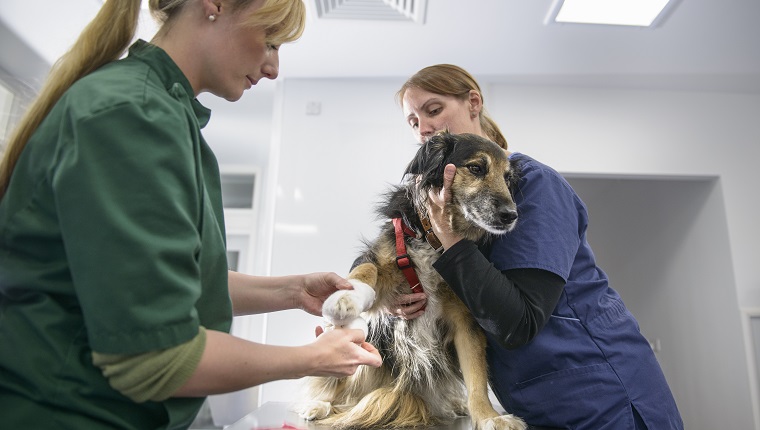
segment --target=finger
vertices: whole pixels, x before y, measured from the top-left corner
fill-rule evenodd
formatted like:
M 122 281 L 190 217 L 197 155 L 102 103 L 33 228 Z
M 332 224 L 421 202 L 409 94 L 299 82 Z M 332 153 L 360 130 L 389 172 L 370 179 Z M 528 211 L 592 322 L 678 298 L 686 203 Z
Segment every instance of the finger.
M 365 355 L 366 359 L 365 364 L 374 367 L 380 367 L 382 364 L 382 358 L 378 350 L 371 344 L 367 342 L 364 342 L 359 346 L 370 354 Z
M 395 304 L 398 306 L 407 306 L 412 304 L 418 302 L 427 298 L 425 293 L 412 293 L 408 294 L 402 294 L 397 297 Z
M 366 338 L 365 336 L 365 332 L 361 329 L 356 329 L 352 328 L 350 329 L 343 329 L 350 335 L 349 339 L 354 343 L 356 344 L 360 344 L 364 342 Z
M 443 184 L 442 188 L 444 193 L 444 197 L 446 200 L 450 200 L 450 189 L 453 183 L 454 177 L 456 173 L 456 166 L 453 164 L 447 164 L 444 169 Z
M 453 164 L 447 164 L 444 169 L 443 180 L 443 186 L 446 187 L 450 186 L 453 182 L 454 177 L 456 173 L 456 166 Z
M 339 290 L 350 290 L 354 289 L 353 285 L 349 282 L 344 279 L 340 282 L 335 284 L 335 288 Z
M 410 320 L 417 318 L 424 314 L 425 310 L 424 309 L 420 309 L 415 312 L 408 313 L 408 314 L 402 317 L 403 319 Z
M 328 283 L 337 289 L 341 289 L 345 290 L 353 288 L 349 281 L 333 272 L 329 272 L 327 276 Z
M 403 308 L 405 314 L 408 315 L 414 314 L 425 307 L 427 301 L 426 300 L 422 300 L 413 303 Z
M 323 327 L 319 326 L 318 325 L 315 329 L 315 336 L 318 337 L 324 332 L 324 331 Z

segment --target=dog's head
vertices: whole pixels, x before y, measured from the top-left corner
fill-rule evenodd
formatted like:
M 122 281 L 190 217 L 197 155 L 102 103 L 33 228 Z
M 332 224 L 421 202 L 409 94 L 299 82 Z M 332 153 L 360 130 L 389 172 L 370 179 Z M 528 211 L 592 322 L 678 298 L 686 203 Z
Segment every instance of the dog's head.
M 425 215 L 427 211 L 428 192 L 433 189 L 438 189 L 442 186 L 444 167 L 448 164 L 453 164 L 458 168 L 451 189 L 452 199 L 447 208 L 454 230 L 467 239 L 478 240 L 487 232 L 493 234 L 503 234 L 513 229 L 517 218 L 516 206 L 510 188 L 516 180 L 516 174 L 513 170 L 505 151 L 492 141 L 473 134 L 462 134 L 456 135 L 441 131 L 421 146 L 415 157 L 408 166 L 405 173 L 415 206 Z

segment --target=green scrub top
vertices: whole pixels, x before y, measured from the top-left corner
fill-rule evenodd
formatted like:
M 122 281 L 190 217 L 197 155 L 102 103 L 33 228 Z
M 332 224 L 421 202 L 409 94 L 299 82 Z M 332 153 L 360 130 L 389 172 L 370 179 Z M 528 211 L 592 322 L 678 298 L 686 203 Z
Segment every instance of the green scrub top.
M 163 402 L 134 403 L 113 389 L 92 362 L 91 351 L 110 354 L 137 354 L 176 346 L 192 339 L 202 325 L 211 330 L 229 331 L 233 315 L 228 290 L 224 224 L 218 163 L 200 133 L 211 113 L 197 101 L 186 77 L 162 49 L 139 40 L 124 59 L 108 64 L 75 83 L 58 102 L 27 144 L 16 166 L 7 192 L 0 204 L 0 422 L 9 428 L 62 429 L 161 429 L 188 428 L 201 405 L 203 398 L 173 398 Z

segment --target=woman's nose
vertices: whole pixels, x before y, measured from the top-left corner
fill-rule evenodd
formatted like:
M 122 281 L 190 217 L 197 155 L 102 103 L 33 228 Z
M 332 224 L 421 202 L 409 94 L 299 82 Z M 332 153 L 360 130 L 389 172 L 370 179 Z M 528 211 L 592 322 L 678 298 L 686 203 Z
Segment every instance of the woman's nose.
M 278 51 L 272 50 L 270 52 L 269 59 L 263 64 L 262 69 L 262 73 L 267 79 L 273 80 L 277 78 L 279 71 L 279 60 Z
M 434 124 L 430 121 L 428 121 L 420 120 L 419 125 L 419 132 L 421 136 L 430 136 L 434 134 L 437 130 L 435 124 Z

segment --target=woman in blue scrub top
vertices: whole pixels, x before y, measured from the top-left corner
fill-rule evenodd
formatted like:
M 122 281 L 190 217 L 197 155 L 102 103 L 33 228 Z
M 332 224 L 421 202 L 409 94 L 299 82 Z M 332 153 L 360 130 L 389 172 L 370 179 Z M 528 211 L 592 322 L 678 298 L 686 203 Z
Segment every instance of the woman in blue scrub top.
M 443 189 L 430 195 L 430 216 L 434 229 L 445 249 L 434 267 L 469 308 L 486 333 L 488 341 L 487 355 L 492 390 L 506 410 L 521 417 L 532 426 L 581 430 L 683 429 L 683 425 L 675 401 L 648 341 L 640 334 L 638 324 L 595 261 L 594 255 L 587 241 L 588 216 L 586 206 L 566 181 L 555 170 L 524 154 L 515 152 L 508 154 L 520 177 L 514 195 L 518 208 L 519 219 L 513 231 L 488 243 L 474 243 L 454 235 L 442 209 L 455 174 L 454 165 L 446 166 Z M 441 64 L 422 69 L 408 80 L 398 93 L 406 119 L 420 144 L 438 131 L 446 129 L 453 133 L 474 133 L 491 139 L 507 150 L 507 143 L 495 122 L 485 112 L 480 88 L 472 76 L 457 66 Z M 394 314 L 414 319 L 424 311 L 424 293 L 404 296 Z
M 151 11 L 164 22 L 152 42 L 136 41 L 125 59 L 118 60 L 134 36 L 140 10 L 140 0 L 108 0 L 68 54 L 57 65 L 44 89 L 9 141 L 0 176 L 0 418 L 3 428 L 56 429 L 178 429 L 190 426 L 206 395 L 235 391 L 269 381 L 311 375 L 340 377 L 352 374 L 362 364 L 380 366 L 380 354 L 365 341 L 362 330 L 337 330 L 321 335 L 310 345 L 291 347 L 257 344 L 230 335 L 231 316 L 297 308 L 319 316 L 323 300 L 338 289 L 351 288 L 346 280 L 333 273 L 272 277 L 256 277 L 228 271 L 219 172 L 216 160 L 201 133 L 211 114 L 195 97 L 205 91 L 233 102 L 261 79 L 277 78 L 279 45 L 299 38 L 303 30 L 305 12 L 302 0 L 149 0 Z

